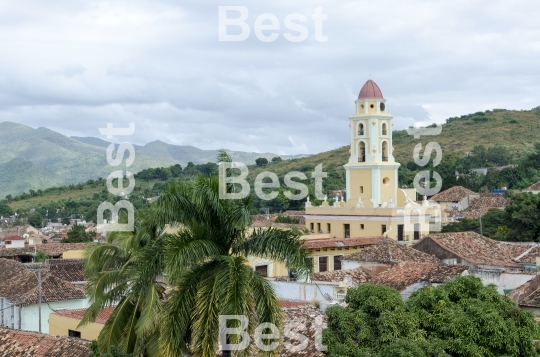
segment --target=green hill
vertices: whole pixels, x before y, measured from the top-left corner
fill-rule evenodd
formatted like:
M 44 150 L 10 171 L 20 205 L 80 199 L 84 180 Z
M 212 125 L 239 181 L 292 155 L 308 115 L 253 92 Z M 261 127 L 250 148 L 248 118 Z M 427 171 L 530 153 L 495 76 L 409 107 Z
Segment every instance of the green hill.
M 430 142 L 435 142 L 442 146 L 443 156 L 451 154 L 462 156 L 467 152 L 471 152 L 475 146 L 480 145 L 487 147 L 500 145 L 509 149 L 513 153 L 515 158 L 522 157 L 525 153 L 534 151 L 534 144 L 540 141 L 540 107 L 526 111 L 496 110 L 477 113 L 449 119 L 443 124 L 441 133 L 436 136 L 423 136 L 416 140 L 412 135 L 408 135 L 406 130 L 393 131 L 394 158 L 404 164 L 413 161 L 413 149 L 419 142 L 424 146 Z M 337 149 L 302 158 L 274 163 L 270 163 L 263 167 L 250 167 L 250 177 L 254 178 L 259 173 L 263 171 L 271 171 L 281 176 L 290 171 L 311 171 L 317 165 L 323 163 L 323 171 L 330 172 L 336 170 L 340 173 L 344 173 L 343 165 L 349 160 L 349 145 Z
M 107 176 L 115 169 L 108 164 L 106 158 L 106 152 L 107 142 L 97 138 L 83 138 L 75 137 L 71 138 L 45 128 L 34 129 L 24 125 L 3 121 L 0 125 L 0 198 L 10 195 L 15 195 L 31 189 L 43 189 L 48 187 L 82 183 L 88 180 Z M 134 164 L 129 168 L 131 172 L 136 173 L 146 168 L 167 167 L 177 164 L 185 165 L 190 161 L 196 164 L 215 162 L 217 155 L 217 150 L 203 150 L 189 146 L 178 146 L 156 141 L 143 146 L 135 146 L 137 154 Z M 263 157 L 270 159 L 278 155 L 267 153 L 263 154 L 229 151 L 235 160 L 245 162 L 249 164 L 254 163 L 256 158 Z
M 404 130 L 393 132 L 394 144 L 394 157 L 403 164 L 400 173 L 408 183 L 419 169 L 412 166 L 410 170 L 405 167 L 413 161 L 412 155 L 415 144 L 421 143 L 424 147 L 430 141 L 440 143 L 445 158 L 437 170 L 445 174 L 445 188 L 454 184 L 453 177 L 454 170 L 465 171 L 472 167 L 479 167 L 475 160 L 468 163 L 461 163 L 455 160 L 463 157 L 477 145 L 483 145 L 488 148 L 499 145 L 507 149 L 513 157 L 504 159 L 504 164 L 509 161 L 516 162 L 527 153 L 535 151 L 534 144 L 540 141 L 540 108 L 527 111 L 494 110 L 448 119 L 446 124 L 443 124 L 441 134 L 437 136 L 426 136 L 416 139 Z M 301 171 L 307 174 L 308 178 L 316 165 L 323 164 L 323 170 L 329 173 L 326 189 L 343 188 L 345 180 L 343 166 L 349 159 L 349 145 L 341 148 L 306 157 L 267 163 L 264 167 L 250 166 L 250 178 L 254 179 L 257 174 L 263 171 L 271 171 L 282 177 L 289 171 Z M 28 160 L 11 158 L 9 165 L 0 162 L 0 180 L 11 190 L 21 190 L 23 186 L 15 181 L 32 177 L 32 182 L 24 182 L 30 189 L 45 185 L 56 185 L 62 179 Z M 475 191 L 488 190 L 498 186 L 507 186 L 513 188 L 522 188 L 540 178 L 536 172 L 523 173 L 516 169 L 515 172 L 501 172 L 501 176 L 494 177 L 495 173 L 485 179 L 479 178 L 468 183 L 460 181 L 459 185 L 466 185 Z M 148 157 L 152 155 L 161 156 L 168 160 L 173 160 L 181 153 L 187 157 L 194 158 L 199 149 L 193 148 L 182 151 L 176 147 L 163 143 L 155 142 L 147 145 L 145 155 Z M 76 150 L 86 150 L 91 158 L 94 150 L 104 150 L 80 143 L 85 146 Z M 32 197 L 30 202 L 34 204 L 46 201 L 46 197 Z M 69 198 L 75 199 L 79 198 L 77 190 L 69 193 Z M 22 207 L 31 204 L 24 199 L 15 205 Z M 208 161 L 215 161 L 215 156 L 208 155 Z M 233 154 L 233 159 L 237 161 L 242 160 Z M 86 195 L 96 193 L 92 191 L 83 193 Z M 27 130 L 22 127 L 16 130 Z M 51 196 L 50 200 L 57 198 Z M 455 165 L 461 165 L 460 169 Z

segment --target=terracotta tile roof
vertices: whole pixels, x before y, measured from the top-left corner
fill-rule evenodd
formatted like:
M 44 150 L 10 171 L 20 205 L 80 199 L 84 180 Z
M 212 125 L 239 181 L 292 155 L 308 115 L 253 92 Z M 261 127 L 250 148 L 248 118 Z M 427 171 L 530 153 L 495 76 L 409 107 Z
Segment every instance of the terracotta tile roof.
M 41 250 L 45 252 L 49 257 L 59 257 L 63 253 L 67 251 L 74 250 L 81 250 L 86 249 L 87 243 L 51 243 L 47 244 L 39 244 L 35 246 L 27 246 L 23 248 L 0 248 L 0 258 L 12 257 L 19 256 L 29 256 L 34 254 L 35 250 Z
M 532 279 L 515 289 L 507 295 L 508 297 L 521 306 L 540 307 L 540 275 L 537 275 Z
M 290 300 L 282 299 L 284 300 L 279 300 L 280 307 L 283 308 L 289 308 L 296 307 L 304 305 L 311 305 L 310 303 L 306 301 Z
M 511 203 L 510 199 L 501 194 L 489 193 L 480 193 L 478 197 L 473 199 L 470 203 L 468 208 L 472 209 L 493 208 L 504 208 Z
M 300 345 L 300 341 L 296 338 L 292 339 L 288 337 L 289 333 L 285 333 L 282 341 L 278 347 L 278 357 L 325 357 L 324 353 L 317 350 L 316 339 L 317 332 L 322 330 L 325 326 L 327 322 L 327 318 L 326 314 L 316 307 L 311 304 L 301 304 L 291 307 L 282 307 L 283 318 L 283 322 L 285 329 L 307 337 L 306 349 L 300 350 L 293 350 L 294 347 Z M 252 357 L 264 357 L 261 353 L 255 352 L 249 355 Z M 217 356 L 222 356 L 221 352 L 217 352 Z M 286 348 L 285 344 L 289 344 L 290 348 Z
M 332 272 L 313 273 L 311 276 L 311 280 L 316 281 L 338 282 L 337 283 L 343 282 L 346 276 L 350 276 L 354 285 L 358 285 L 364 283 L 371 282 L 374 277 L 373 273 L 366 269 L 360 267 L 360 268 L 344 270 L 330 271 Z
M 50 272 L 57 277 L 65 281 L 74 282 L 82 282 L 86 280 L 83 274 L 84 266 L 84 259 L 50 259 L 46 261 L 50 268 Z
M 530 264 L 534 264 L 536 263 L 536 259 L 540 254 L 540 246 L 536 245 L 534 246 L 529 246 L 527 250 L 520 255 L 513 257 L 515 261 L 519 263 Z
M 55 310 L 52 314 L 69 318 L 74 319 L 80 321 L 88 309 L 84 308 L 85 309 L 65 310 Z M 105 324 L 108 319 L 109 319 L 115 308 L 115 306 L 111 306 L 104 309 L 100 311 L 95 321 L 96 323 L 101 324 Z
M 525 190 L 529 190 L 534 191 L 540 190 L 540 181 L 537 182 L 525 189 Z
M 414 246 L 415 249 L 426 240 L 430 239 L 438 245 L 443 248 L 461 258 L 473 264 L 482 265 L 488 265 L 502 267 L 518 268 L 520 265 L 514 262 L 504 244 L 498 241 L 490 239 L 475 232 L 470 231 L 468 232 L 461 232 L 441 233 L 431 234 L 427 236 Z
M 316 249 L 325 248 L 348 247 L 356 247 L 361 246 L 372 245 L 378 243 L 383 237 L 363 237 L 361 238 L 355 238 L 333 239 L 320 239 L 306 240 L 304 244 L 303 249 Z
M 0 281 L 0 296 L 7 298 L 10 302 L 18 304 L 20 302 L 25 306 L 36 304 L 38 301 L 38 283 L 36 275 L 32 272 L 24 268 L 23 264 L 12 260 L 0 259 L 0 272 L 2 272 L 2 278 Z M 42 274 L 42 297 L 43 301 L 51 302 L 84 299 L 86 294 L 71 283 L 60 279 L 47 271 Z
M 294 332 L 301 334 L 307 337 L 308 339 L 307 347 L 303 350 L 297 351 L 285 348 L 283 344 L 288 343 L 296 347 L 301 343 L 297 340 L 285 336 L 282 343 L 280 344 L 281 348 L 279 352 L 279 357 L 322 357 L 326 355 L 316 349 L 316 332 L 318 327 L 327 322 L 327 316 L 320 309 L 310 304 L 308 305 L 301 305 L 294 307 L 282 309 L 284 316 L 284 324 L 285 328 L 289 328 Z M 318 321 L 321 325 L 317 325 Z
M 510 256 L 515 260 L 516 260 L 521 256 L 528 253 L 529 252 L 538 244 L 534 243 L 527 243 L 523 242 L 519 243 L 507 242 L 502 242 L 507 250 Z
M 90 342 L 79 338 L 57 337 L 38 333 L 0 328 L 0 357 L 88 357 L 93 354 L 89 347 Z
M 342 258 L 342 260 L 358 261 L 362 262 L 395 263 L 404 261 L 424 263 L 433 263 L 437 264 L 441 262 L 440 260 L 433 256 L 419 251 L 399 243 L 396 240 L 388 238 L 384 238 L 376 244 L 349 255 Z
M 462 274 L 469 267 L 461 265 L 453 265 L 439 264 L 406 262 L 402 262 L 377 275 L 374 281 L 377 284 L 385 285 L 401 291 L 413 284 L 424 281 L 432 283 L 442 283 L 450 280 Z
M 13 235 L 15 236 L 7 236 L 3 239 L 6 241 L 11 240 L 9 241 L 21 240 L 25 240 L 25 238 L 21 236 Z
M 459 201 L 465 197 L 469 195 L 476 195 L 476 193 L 472 191 L 461 186 L 454 186 L 431 197 L 430 200 L 441 202 L 455 202 Z

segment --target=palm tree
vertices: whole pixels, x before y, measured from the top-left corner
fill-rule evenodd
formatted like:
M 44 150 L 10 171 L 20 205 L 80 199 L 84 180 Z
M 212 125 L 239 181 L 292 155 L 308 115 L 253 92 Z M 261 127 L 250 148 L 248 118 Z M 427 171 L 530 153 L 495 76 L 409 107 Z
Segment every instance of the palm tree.
M 300 275 L 308 275 L 310 268 L 305 252 L 301 249 L 303 242 L 300 238 L 300 232 L 275 229 L 257 229 L 251 232 L 247 228 L 250 221 L 251 196 L 241 200 L 219 200 L 219 183 L 217 178 L 200 176 L 191 185 L 170 183 L 157 201 L 153 212 L 160 225 L 174 222 L 179 224 L 178 232 L 169 237 L 164 259 L 168 281 L 172 287 L 161 316 L 160 349 L 164 357 L 175 357 L 188 352 L 203 357 L 215 356 L 218 348 L 219 315 L 245 315 L 248 319 L 247 332 L 252 332 L 259 323 L 269 322 L 281 327 L 282 316 L 278 300 L 269 281 L 248 265 L 248 257 L 261 257 L 284 263 L 291 269 L 298 271 Z M 251 355 L 250 349 L 239 351 L 238 355 Z M 237 341 L 239 336 L 230 336 L 231 343 Z M 229 351 L 223 351 L 226 356 Z
M 103 352 L 111 345 L 117 345 L 124 353 L 132 353 L 136 356 L 175 357 L 190 353 L 203 357 L 216 356 L 218 350 L 219 315 L 245 315 L 248 319 L 247 332 L 252 332 L 260 322 L 269 322 L 281 327 L 282 316 L 277 298 L 269 281 L 248 266 L 248 257 L 260 257 L 282 262 L 302 276 L 307 275 L 311 268 L 302 247 L 301 233 L 293 230 L 265 229 L 248 230 L 252 197 L 239 200 L 220 200 L 218 178 L 201 176 L 191 183 L 168 183 L 165 190 L 149 211 L 137 213 L 136 231 L 132 234 L 119 233 L 109 236 L 109 243 L 92 247 L 87 254 L 85 270 L 89 281 L 87 290 L 92 303 L 82 323 L 92 322 L 103 307 L 116 305 L 114 312 L 102 331 L 97 342 Z M 169 286 L 168 292 L 158 280 L 163 274 Z M 232 344 L 237 342 L 239 337 L 234 335 L 228 337 Z M 246 356 L 252 354 L 249 348 L 237 354 Z M 230 355 L 230 351 L 223 351 L 224 356 Z
M 108 236 L 108 243 L 91 245 L 85 255 L 85 275 L 88 281 L 87 291 L 91 304 L 79 326 L 95 321 L 100 311 L 108 307 L 116 306 L 112 314 L 105 324 L 98 338 L 98 346 L 101 353 L 106 353 L 110 346 L 117 346 L 122 352 L 132 353 L 136 356 L 158 356 L 158 317 L 162 308 L 165 286 L 160 278 L 164 270 L 163 259 L 164 241 L 161 237 L 163 231 L 149 221 L 147 211 L 138 211 L 135 233 L 113 233 Z

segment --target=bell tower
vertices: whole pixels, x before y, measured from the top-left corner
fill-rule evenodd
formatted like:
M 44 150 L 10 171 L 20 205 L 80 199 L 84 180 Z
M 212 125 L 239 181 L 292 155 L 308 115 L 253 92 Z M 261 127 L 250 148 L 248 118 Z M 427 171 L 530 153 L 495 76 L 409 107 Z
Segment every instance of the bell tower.
M 346 171 L 347 199 L 355 201 L 360 198 L 366 207 L 392 207 L 396 201 L 398 178 L 398 169 L 400 164 L 395 162 L 393 155 L 392 136 L 392 116 L 386 112 L 386 102 L 378 85 L 373 80 L 368 80 L 363 86 L 355 103 L 356 112 L 348 118 L 351 135 L 351 141 L 349 162 L 344 167 Z

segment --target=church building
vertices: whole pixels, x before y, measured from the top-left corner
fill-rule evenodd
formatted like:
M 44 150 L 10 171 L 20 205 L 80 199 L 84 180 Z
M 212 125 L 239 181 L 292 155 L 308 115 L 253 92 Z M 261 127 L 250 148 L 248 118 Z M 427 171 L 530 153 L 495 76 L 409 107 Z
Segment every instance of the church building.
M 306 227 L 311 234 L 307 235 L 306 239 L 350 239 L 368 237 L 383 236 L 407 243 L 417 240 L 429 233 L 429 203 L 425 200 L 421 203 L 416 203 L 416 189 L 399 189 L 398 184 L 398 169 L 401 165 L 396 162 L 393 155 L 392 132 L 392 115 L 388 113 L 386 101 L 378 85 L 373 80 L 368 80 L 361 89 L 358 98 L 355 102 L 355 113 L 349 117 L 350 139 L 350 154 L 348 162 L 344 166 L 346 173 L 346 195 L 330 205 L 326 199 L 320 206 L 313 206 L 308 200 L 305 215 Z

